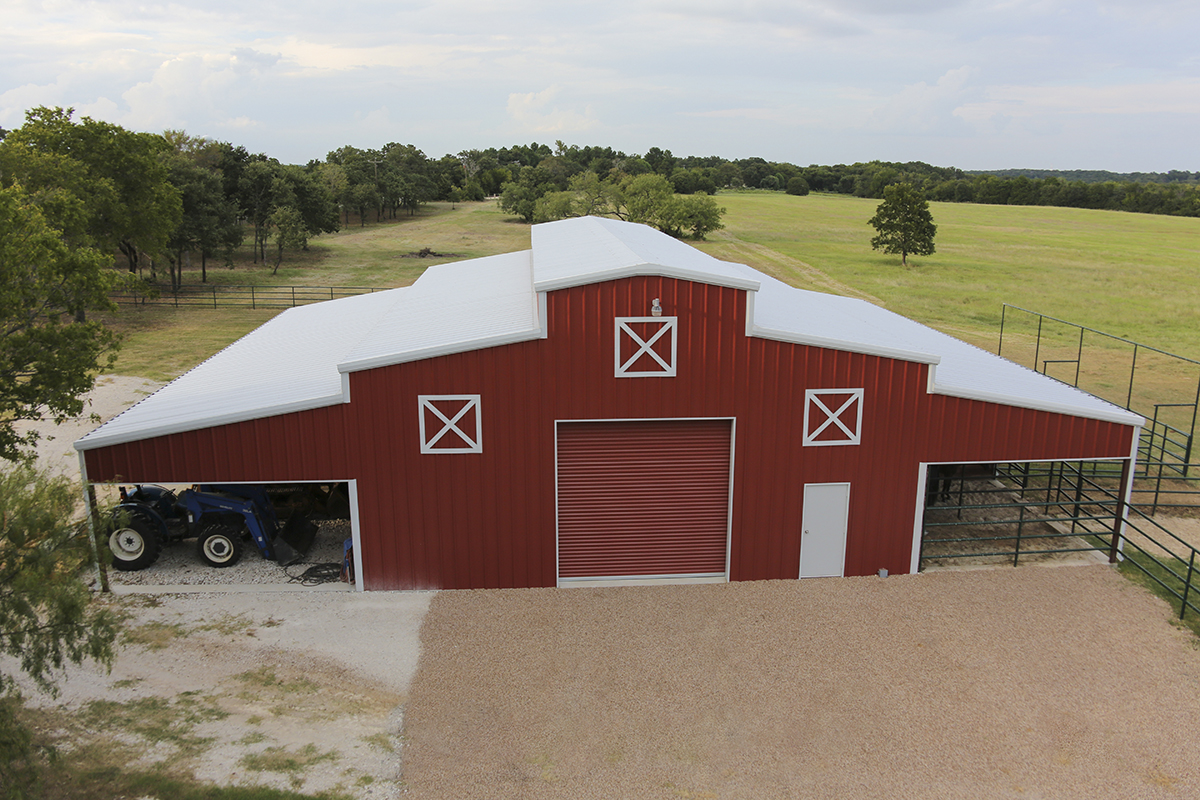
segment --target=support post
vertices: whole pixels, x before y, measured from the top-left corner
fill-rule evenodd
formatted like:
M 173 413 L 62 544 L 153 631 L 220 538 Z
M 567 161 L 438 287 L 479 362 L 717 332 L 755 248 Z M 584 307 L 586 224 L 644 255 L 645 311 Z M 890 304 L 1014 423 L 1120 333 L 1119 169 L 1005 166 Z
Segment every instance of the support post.
M 1194 574 L 1194 564 L 1197 550 L 1192 549 L 1189 561 L 1187 576 L 1185 582 L 1181 605 L 1180 620 L 1185 619 L 1185 615 L 1188 605 L 1188 599 L 1190 587 Z
M 78 452 L 82 485 L 87 517 L 86 521 L 90 546 L 101 592 L 106 593 L 111 592 L 106 567 L 101 558 L 96 536 L 97 502 L 94 486 L 88 481 L 84 453 Z
M 1020 507 L 1019 519 L 1014 552 L 1013 565 L 1015 568 L 1018 564 L 1023 527 L 1023 521 L 1025 510 L 1022 497 L 1022 504 Z
M 1115 564 L 1118 560 L 1120 540 L 1122 536 L 1127 512 L 1127 500 L 1132 488 L 1132 474 L 1131 465 L 1132 459 L 1127 459 L 1122 462 L 1122 468 L 1120 484 L 1121 488 L 1117 499 L 1109 557 L 1109 562 Z

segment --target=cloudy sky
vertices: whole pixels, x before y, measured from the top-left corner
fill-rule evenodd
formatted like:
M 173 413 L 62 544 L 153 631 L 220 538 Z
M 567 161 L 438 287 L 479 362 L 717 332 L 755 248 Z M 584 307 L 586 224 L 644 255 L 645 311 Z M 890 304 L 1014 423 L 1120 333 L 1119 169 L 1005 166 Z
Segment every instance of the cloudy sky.
M 181 0 L 171 3 L 125 0 L 4 0 L 0 38 L 0 127 L 19 127 L 28 108 L 57 105 L 138 131 L 174 130 L 240 144 L 292 164 L 321 158 L 338 146 L 377 147 L 388 142 L 412 143 L 430 155 L 534 141 L 606 145 L 633 153 L 657 146 L 681 155 L 757 156 L 801 164 L 916 159 L 970 169 L 1029 168 L 1131 171 L 1200 170 L 1200 3 L 1190 0 L 610 0 L 585 4 L 536 0 L 358 0 L 345 4 L 307 0 Z

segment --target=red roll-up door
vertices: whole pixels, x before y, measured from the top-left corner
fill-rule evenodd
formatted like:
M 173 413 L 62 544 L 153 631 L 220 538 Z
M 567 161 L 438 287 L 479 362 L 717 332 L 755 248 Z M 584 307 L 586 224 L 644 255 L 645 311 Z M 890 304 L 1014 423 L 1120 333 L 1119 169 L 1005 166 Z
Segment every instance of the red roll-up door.
M 559 579 L 726 575 L 731 455 L 731 420 L 683 420 L 559 423 L 557 437 L 558 524 Z

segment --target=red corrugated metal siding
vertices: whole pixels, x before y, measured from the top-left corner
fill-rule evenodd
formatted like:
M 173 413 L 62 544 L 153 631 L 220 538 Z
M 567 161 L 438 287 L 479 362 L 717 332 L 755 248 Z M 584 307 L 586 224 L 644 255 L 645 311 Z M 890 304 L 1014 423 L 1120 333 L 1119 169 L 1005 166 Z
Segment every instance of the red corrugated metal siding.
M 197 481 L 275 481 L 358 478 L 365 581 L 369 589 L 549 586 L 556 584 L 554 453 L 556 420 L 712 417 L 736 418 L 730 579 L 795 578 L 798 570 L 802 485 L 817 482 L 851 482 L 846 575 L 908 571 L 920 462 L 1127 458 L 1133 432 L 1126 426 L 926 393 L 926 365 L 745 337 L 745 292 L 675 279 L 638 277 L 557 291 L 548 296 L 549 338 L 351 374 L 352 403 L 91 451 L 86 456 L 92 480 Z M 679 317 L 677 378 L 618 378 L 613 375 L 614 317 L 647 315 L 654 297 L 661 298 L 665 315 Z M 482 454 L 420 454 L 417 395 L 480 394 L 483 450 Z M 861 445 L 802 447 L 806 388 L 864 389 Z
M 731 426 L 729 419 L 622 422 L 564 423 L 558 426 L 557 446 L 558 574 L 560 578 L 605 577 L 725 573 L 728 541 Z

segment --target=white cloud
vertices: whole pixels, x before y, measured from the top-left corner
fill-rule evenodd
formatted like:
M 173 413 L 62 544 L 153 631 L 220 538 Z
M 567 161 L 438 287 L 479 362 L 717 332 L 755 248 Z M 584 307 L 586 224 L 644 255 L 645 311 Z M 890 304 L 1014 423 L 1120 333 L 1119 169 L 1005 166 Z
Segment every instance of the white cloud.
M 340 8 L 315 0 L 264 0 L 250 4 L 225 0 L 101 0 L 9 0 L 0 32 L 0 125 L 14 128 L 33 105 L 70 105 L 89 115 L 143 130 L 182 127 L 197 135 L 223 136 L 285 160 L 302 162 L 347 143 L 374 148 L 387 141 L 410 141 L 430 153 L 505 144 L 527 137 L 609 145 L 632 152 L 654 145 L 689 152 L 811 161 L 909 157 L 969 167 L 997 156 L 997 130 L 1022 136 L 1002 140 L 1005 154 L 1023 146 L 1040 160 L 1051 153 L 1069 168 L 1075 131 L 1064 115 L 1102 114 L 1110 122 L 1167 113 L 1177 119 L 1154 139 L 1153 163 L 1105 165 L 1114 168 L 1197 168 L 1191 132 L 1200 126 L 1194 34 L 1200 27 L 1200 5 L 1190 0 L 773 0 L 618 0 L 590 6 L 538 0 L 483 4 L 473 0 L 365 0 Z M 1151 158 L 1136 123 L 1089 133 L 1121 158 Z
M 944 130 L 948 123 L 955 124 L 954 111 L 968 91 L 970 80 L 974 71 L 971 67 L 963 66 L 952 69 L 941 75 L 933 85 L 923 82 L 907 85 L 871 112 L 866 124 L 875 129 L 910 134 L 917 132 L 929 133 Z
M 598 121 L 593 117 L 591 107 L 586 107 L 582 113 L 552 105 L 552 101 L 560 92 L 560 87 L 555 84 L 539 92 L 529 93 L 513 93 L 508 95 L 507 112 L 510 118 L 521 132 L 543 134 L 576 134 L 596 127 Z
M 979 122 L 998 117 L 1029 117 L 1089 114 L 1130 116 L 1165 113 L 1170 114 L 1200 115 L 1200 80 L 1192 79 L 1149 84 L 1133 84 L 1106 86 L 999 86 L 989 89 L 984 100 L 964 104 L 954 111 L 955 115 L 969 122 Z

